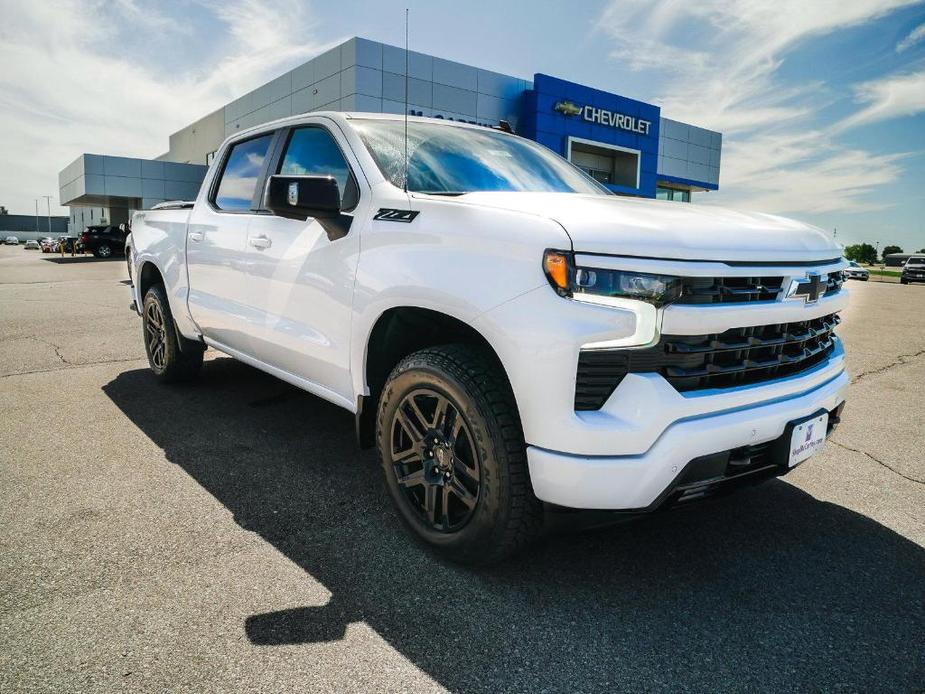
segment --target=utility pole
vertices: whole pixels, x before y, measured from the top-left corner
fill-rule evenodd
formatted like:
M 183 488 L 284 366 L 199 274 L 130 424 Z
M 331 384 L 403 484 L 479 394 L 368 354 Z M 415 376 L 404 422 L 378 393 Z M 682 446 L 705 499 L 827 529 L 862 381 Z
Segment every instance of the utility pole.
M 48 232 L 50 237 L 52 232 L 51 228 L 50 213 L 50 201 L 52 196 L 45 195 L 41 197 L 46 198 L 47 208 Z

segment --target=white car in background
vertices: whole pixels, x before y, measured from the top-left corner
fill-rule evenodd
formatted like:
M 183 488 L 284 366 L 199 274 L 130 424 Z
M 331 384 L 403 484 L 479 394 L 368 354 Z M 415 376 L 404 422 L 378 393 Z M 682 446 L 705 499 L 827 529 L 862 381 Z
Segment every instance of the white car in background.
M 18 245 L 19 241 L 18 237 L 14 236 L 10 235 L 12 236 L 7 236 L 4 241 L 5 246 L 6 245 Z
M 870 275 L 869 271 L 861 266 L 855 261 L 850 261 L 849 265 L 843 272 L 846 279 L 854 279 L 864 281 L 869 280 Z
M 27 240 L 24 245 L 24 250 L 39 250 L 40 246 L 39 242 L 35 240 Z

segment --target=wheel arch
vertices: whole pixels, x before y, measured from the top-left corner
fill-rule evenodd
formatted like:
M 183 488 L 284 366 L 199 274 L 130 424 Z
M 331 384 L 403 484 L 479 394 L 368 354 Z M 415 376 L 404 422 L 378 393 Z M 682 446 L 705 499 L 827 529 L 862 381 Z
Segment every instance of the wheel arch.
M 146 259 L 140 263 L 138 274 L 136 305 L 139 313 L 143 312 L 145 296 L 152 286 L 158 285 L 164 288 L 164 294 L 170 309 L 180 351 L 185 352 L 189 350 L 200 350 L 204 347 L 199 341 L 185 336 L 179 325 L 178 315 L 174 308 L 164 275 L 159 267 L 152 260 Z
M 159 284 L 166 286 L 163 275 L 155 263 L 149 260 L 144 260 L 138 272 L 139 307 L 141 306 L 148 290 L 155 284 Z
M 379 397 L 391 371 L 406 356 L 421 349 L 439 345 L 457 343 L 477 345 L 485 349 L 493 358 L 509 383 L 508 374 L 496 350 L 482 333 L 461 319 L 441 311 L 417 306 L 395 306 L 381 313 L 366 336 L 362 365 L 364 383 L 370 394 L 358 396 L 356 419 L 356 429 L 358 444 L 363 448 L 371 448 L 375 442 L 375 420 Z

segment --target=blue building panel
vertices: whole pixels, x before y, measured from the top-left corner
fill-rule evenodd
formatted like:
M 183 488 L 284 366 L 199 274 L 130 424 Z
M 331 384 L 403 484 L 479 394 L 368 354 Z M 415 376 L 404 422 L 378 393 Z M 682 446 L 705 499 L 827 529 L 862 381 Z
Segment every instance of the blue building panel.
M 717 184 L 710 181 L 699 181 L 658 174 L 661 112 L 658 106 L 596 89 L 543 74 L 535 74 L 532 88 L 524 94 L 520 133 L 545 145 L 564 156 L 568 156 L 570 137 L 639 152 L 639 188 L 616 185 L 607 186 L 616 192 L 654 198 L 658 181 L 708 190 L 717 190 Z M 671 120 L 670 124 L 676 128 L 682 125 Z
M 659 181 L 698 188 L 702 188 L 708 190 L 718 190 L 718 184 L 706 181 L 699 181 L 687 178 L 667 175 L 663 174 L 659 174 L 657 177 Z
M 639 152 L 639 187 L 610 186 L 617 192 L 655 198 L 655 174 L 657 170 L 660 115 L 659 107 L 543 74 L 535 74 L 533 88 L 525 101 L 526 109 L 523 132 L 526 136 L 541 142 L 564 156 L 568 155 L 569 137 L 614 146 Z

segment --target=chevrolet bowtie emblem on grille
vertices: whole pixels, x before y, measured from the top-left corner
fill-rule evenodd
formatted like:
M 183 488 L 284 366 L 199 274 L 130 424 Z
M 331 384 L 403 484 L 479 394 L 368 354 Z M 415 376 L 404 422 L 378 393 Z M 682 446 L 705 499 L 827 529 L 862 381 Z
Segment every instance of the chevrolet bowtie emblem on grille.
M 815 303 L 826 293 L 828 282 L 828 274 L 809 273 L 805 279 L 797 280 L 793 280 L 787 294 L 787 298 L 794 298 L 803 297 L 807 304 Z

